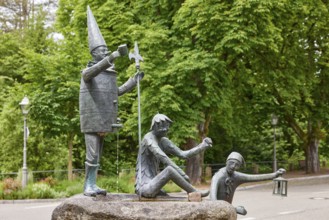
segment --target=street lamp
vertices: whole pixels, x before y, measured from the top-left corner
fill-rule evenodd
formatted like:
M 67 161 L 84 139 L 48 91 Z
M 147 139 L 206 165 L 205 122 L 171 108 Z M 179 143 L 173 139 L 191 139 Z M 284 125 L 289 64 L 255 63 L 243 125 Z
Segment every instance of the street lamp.
M 22 177 L 22 188 L 25 188 L 27 184 L 28 178 L 28 174 L 26 161 L 27 143 L 27 125 L 26 121 L 27 115 L 29 111 L 29 99 L 25 96 L 19 104 L 21 106 L 23 117 L 24 115 L 24 139 L 23 156 L 23 160 Z
M 271 121 L 273 126 L 274 134 L 274 140 L 273 155 L 273 171 L 274 173 L 277 169 L 276 151 L 276 126 L 278 122 L 278 117 L 274 114 L 272 114 L 272 121 Z

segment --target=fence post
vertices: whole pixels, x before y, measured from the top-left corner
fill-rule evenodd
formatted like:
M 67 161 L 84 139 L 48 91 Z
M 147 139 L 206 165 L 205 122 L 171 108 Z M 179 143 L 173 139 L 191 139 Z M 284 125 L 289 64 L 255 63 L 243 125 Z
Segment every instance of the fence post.
M 212 168 L 209 166 L 208 165 L 205 169 L 205 180 L 208 180 L 212 178 Z
M 253 172 L 254 174 L 258 174 L 259 172 L 259 165 L 255 163 L 253 163 L 252 166 Z

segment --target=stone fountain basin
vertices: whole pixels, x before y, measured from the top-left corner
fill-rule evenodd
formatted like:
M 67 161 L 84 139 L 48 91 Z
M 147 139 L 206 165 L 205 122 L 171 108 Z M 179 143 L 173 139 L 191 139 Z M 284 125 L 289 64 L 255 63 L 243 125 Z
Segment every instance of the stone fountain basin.
M 196 219 L 233 220 L 237 219 L 236 213 L 234 207 L 230 204 L 224 201 L 211 201 L 207 199 L 204 199 L 200 202 L 189 202 L 187 197 L 171 196 L 160 196 L 156 198 L 140 198 L 134 194 L 114 194 L 110 193 L 105 196 L 100 195 L 96 197 L 88 197 L 81 194 L 68 198 L 57 207 L 55 209 L 52 214 L 52 220 L 125 220 L 162 220 L 169 219 L 175 220 Z

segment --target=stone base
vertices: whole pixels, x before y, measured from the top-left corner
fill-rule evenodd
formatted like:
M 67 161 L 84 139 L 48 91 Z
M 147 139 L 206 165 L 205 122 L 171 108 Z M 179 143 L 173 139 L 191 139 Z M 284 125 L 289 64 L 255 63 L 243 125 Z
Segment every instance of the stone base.
M 67 199 L 54 210 L 52 214 L 52 220 L 115 220 L 143 220 L 150 219 L 154 220 L 173 219 L 181 220 L 188 219 L 190 220 L 194 219 L 233 220 L 237 219 L 235 208 L 230 204 L 224 201 L 212 201 L 204 199 L 202 202 L 188 202 L 187 197 L 177 197 L 167 196 L 150 199 L 142 198 L 140 201 L 138 195 L 126 194 L 108 194 L 107 196 L 87 197 L 81 194 L 80 194 Z

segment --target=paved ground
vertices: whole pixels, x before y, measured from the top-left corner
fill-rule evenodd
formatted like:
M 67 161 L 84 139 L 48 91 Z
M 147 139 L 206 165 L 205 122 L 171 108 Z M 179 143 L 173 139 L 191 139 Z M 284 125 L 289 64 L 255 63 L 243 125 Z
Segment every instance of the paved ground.
M 245 207 L 248 212 L 246 216 L 238 216 L 238 220 L 254 220 L 263 219 L 270 220 L 274 219 L 287 220 L 307 220 L 311 219 L 318 220 L 324 220 L 329 219 L 329 179 L 328 177 L 326 183 L 313 183 L 309 185 L 305 184 L 292 185 L 288 187 L 288 197 L 273 196 L 271 186 L 249 188 L 245 190 L 240 190 L 236 192 L 233 202 L 234 207 L 235 206 L 241 205 Z
M 60 203 L 61 202 L 55 201 L 46 201 L 48 202 L 40 201 L 29 201 L 28 203 L 24 203 L 4 204 L 0 204 L 0 220 L 49 220 L 51 219 L 51 215 L 53 211 Z

